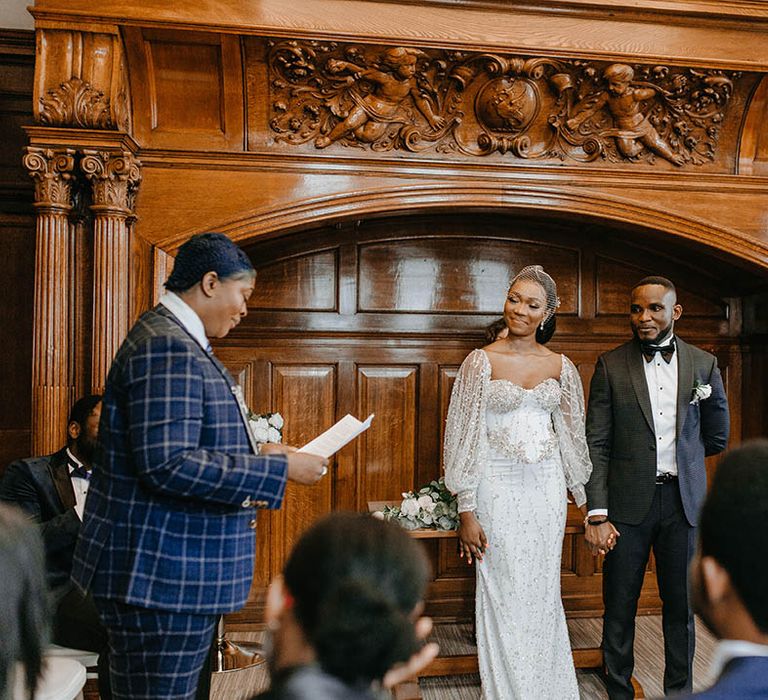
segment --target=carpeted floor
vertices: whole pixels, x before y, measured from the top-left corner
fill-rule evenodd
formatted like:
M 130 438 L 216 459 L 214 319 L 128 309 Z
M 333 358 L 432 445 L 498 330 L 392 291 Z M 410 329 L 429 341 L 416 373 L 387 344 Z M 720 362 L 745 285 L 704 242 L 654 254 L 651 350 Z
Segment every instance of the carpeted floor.
M 661 697 L 663 693 L 662 683 L 663 667 L 663 637 L 660 616 L 638 616 L 635 650 L 636 663 L 635 674 L 643 687 L 647 698 Z M 267 686 L 266 668 L 262 665 L 250 668 L 213 675 L 211 700 L 246 700 Z M 465 675 L 424 679 L 420 683 L 423 700 L 476 700 L 480 698 L 479 676 Z M 442 655 L 469 654 L 474 652 L 471 625 L 441 625 L 436 627 L 435 638 L 440 642 Z M 694 672 L 694 688 L 703 688 L 709 684 L 709 670 L 713 654 L 714 639 L 697 620 L 697 641 Z M 594 618 L 568 620 L 571 643 L 574 648 L 599 646 L 601 633 L 601 620 Z M 607 695 L 600 679 L 595 672 L 577 671 L 581 700 L 605 700 Z M 242 633 L 230 635 L 237 641 L 260 640 L 261 633 Z M 541 697 L 530 700 L 561 700 Z

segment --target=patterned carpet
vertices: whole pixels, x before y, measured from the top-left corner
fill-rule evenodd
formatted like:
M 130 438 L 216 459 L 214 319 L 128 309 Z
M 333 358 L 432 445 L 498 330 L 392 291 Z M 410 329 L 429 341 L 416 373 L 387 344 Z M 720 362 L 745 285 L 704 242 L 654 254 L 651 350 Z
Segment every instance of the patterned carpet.
M 663 637 L 660 616 L 642 616 L 638 618 L 635 644 L 636 676 L 643 686 L 647 698 L 661 697 L 663 693 L 662 683 L 663 667 Z M 266 670 L 264 665 L 213 675 L 211 700 L 246 700 L 267 685 Z M 478 700 L 480 696 L 479 678 L 476 674 L 424 679 L 420 683 L 423 700 Z M 434 636 L 441 645 L 441 653 L 445 655 L 474 653 L 471 625 L 437 625 Z M 697 620 L 697 640 L 694 670 L 694 688 L 705 688 L 710 682 L 708 670 L 713 656 L 714 639 Z M 568 620 L 568 625 L 572 646 L 576 648 L 599 646 L 601 633 L 601 620 L 594 618 Z M 577 671 L 581 700 L 605 700 L 607 695 L 600 679 L 595 672 Z M 233 633 L 231 637 L 238 641 L 260 640 L 261 633 Z M 536 698 L 530 700 L 561 700 L 556 698 Z

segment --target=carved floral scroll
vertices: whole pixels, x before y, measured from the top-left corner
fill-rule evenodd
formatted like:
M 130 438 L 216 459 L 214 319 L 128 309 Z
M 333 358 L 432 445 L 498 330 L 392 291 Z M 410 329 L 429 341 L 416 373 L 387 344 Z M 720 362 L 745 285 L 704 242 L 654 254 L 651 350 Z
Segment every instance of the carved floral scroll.
M 267 57 L 270 93 L 269 128 L 277 144 L 313 144 L 318 151 L 336 145 L 380 152 L 434 150 L 439 153 L 479 157 L 495 153 L 528 160 L 591 161 L 656 163 L 660 159 L 678 166 L 698 166 L 714 161 L 735 88 L 743 74 L 725 70 L 513 56 L 499 54 L 338 44 L 334 42 L 282 41 L 270 43 Z

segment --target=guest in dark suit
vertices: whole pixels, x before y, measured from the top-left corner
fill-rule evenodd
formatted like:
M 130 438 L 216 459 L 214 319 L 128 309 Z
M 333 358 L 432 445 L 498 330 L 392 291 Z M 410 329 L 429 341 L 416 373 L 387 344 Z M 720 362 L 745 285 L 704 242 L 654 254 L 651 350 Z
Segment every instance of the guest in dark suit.
M 633 645 L 637 604 L 650 551 L 654 551 L 662 610 L 665 651 L 664 692 L 690 689 L 694 646 L 694 626 L 687 595 L 687 568 L 693 553 L 696 521 L 706 492 L 705 456 L 717 454 L 726 447 L 729 430 L 729 412 L 716 357 L 683 341 L 674 335 L 674 325 L 682 313 L 673 283 L 662 277 L 649 277 L 640 281 L 631 292 L 630 319 L 634 339 L 599 357 L 591 384 L 586 425 L 593 471 L 586 488 L 588 505 L 586 539 L 596 551 L 607 552 L 603 569 L 603 597 L 604 603 L 603 648 L 607 687 L 611 700 L 635 697 L 630 678 L 634 664 Z
M 354 513 L 335 513 L 318 522 L 304 534 L 294 548 L 285 566 L 284 576 L 273 581 L 268 592 L 266 612 L 271 688 L 258 696 L 258 700 L 375 700 L 373 684 L 389 686 L 424 667 L 437 654 L 437 644 L 421 646 L 418 640 L 428 634 L 431 624 L 425 618 L 415 621 L 422 608 L 428 573 L 428 566 L 421 546 L 397 525 Z M 402 668 L 392 668 L 406 662 Z
M 247 256 L 223 234 L 204 234 L 192 237 L 179 250 L 162 302 L 137 321 L 116 355 L 107 379 L 100 432 L 101 450 L 96 462 L 79 539 L 75 551 L 72 577 L 81 590 L 91 592 L 110 637 L 112 693 L 122 700 L 193 698 L 218 615 L 240 609 L 247 599 L 253 573 L 255 508 L 279 508 L 288 479 L 311 485 L 327 472 L 327 460 L 276 445 L 257 453 L 239 387 L 210 349 L 208 338 L 224 338 L 247 313 L 247 301 L 255 287 L 255 272 Z
M 768 520 L 768 440 L 751 442 L 729 453 L 719 466 L 703 508 L 700 522 L 698 548 L 691 567 L 691 594 L 694 608 L 712 632 L 720 639 L 715 656 L 717 681 L 709 690 L 680 697 L 708 700 L 765 700 L 768 696 L 768 538 L 765 533 Z
M 45 547 L 48 586 L 52 593 L 54 610 L 51 640 L 60 645 L 99 653 L 99 692 L 102 700 L 111 698 L 109 675 L 107 633 L 98 616 L 92 597 L 77 590 L 70 580 L 73 554 L 85 503 L 97 441 L 102 399 L 101 395 L 89 395 L 78 400 L 71 409 L 67 430 L 67 447 L 51 455 L 19 460 L 9 465 L 0 484 L 0 500 L 18 505 L 31 519 L 39 523 Z

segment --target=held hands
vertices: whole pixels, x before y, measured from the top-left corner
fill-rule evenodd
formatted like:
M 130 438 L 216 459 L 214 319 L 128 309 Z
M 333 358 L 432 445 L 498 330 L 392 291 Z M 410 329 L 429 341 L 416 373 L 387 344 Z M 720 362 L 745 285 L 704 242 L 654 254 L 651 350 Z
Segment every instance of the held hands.
M 466 555 L 467 564 L 471 565 L 474 557 L 478 562 L 482 562 L 484 554 L 488 546 L 488 542 L 485 534 L 473 511 L 469 511 L 460 513 L 460 520 L 458 533 L 459 537 L 459 554 L 463 559 Z
M 587 520 L 585 524 L 585 538 L 593 554 L 606 554 L 614 548 L 620 535 L 618 531 L 610 521 L 607 520 L 597 525 L 590 525 Z

